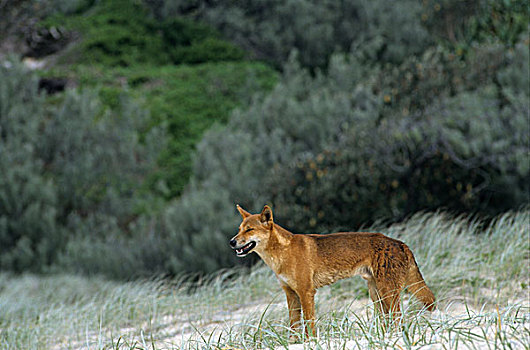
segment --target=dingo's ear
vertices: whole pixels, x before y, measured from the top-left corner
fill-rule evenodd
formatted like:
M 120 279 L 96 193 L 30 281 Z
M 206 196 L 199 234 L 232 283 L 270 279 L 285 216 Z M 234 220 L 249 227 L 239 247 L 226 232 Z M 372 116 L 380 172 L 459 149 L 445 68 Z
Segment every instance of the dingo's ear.
M 265 205 L 260 215 L 260 220 L 263 225 L 271 227 L 270 226 L 272 225 L 273 221 L 273 217 L 271 208 L 267 205 Z
M 248 212 L 242 208 L 237 204 L 236 207 L 239 212 L 241 215 L 243 219 L 244 219 L 250 216 L 252 214 Z

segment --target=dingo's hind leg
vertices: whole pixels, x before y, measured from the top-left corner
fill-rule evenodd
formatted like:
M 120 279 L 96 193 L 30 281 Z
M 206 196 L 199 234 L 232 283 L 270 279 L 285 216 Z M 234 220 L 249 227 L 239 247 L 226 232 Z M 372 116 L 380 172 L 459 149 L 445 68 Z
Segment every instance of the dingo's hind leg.
M 375 307 L 378 311 L 384 322 L 393 322 L 398 325 L 401 321 L 400 294 L 400 289 L 390 283 L 377 282 L 373 279 L 368 281 L 369 293 Z
M 310 290 L 306 292 L 299 295 L 303 313 L 304 319 L 306 322 L 306 336 L 308 337 L 316 335 L 315 330 L 315 304 L 314 302 L 315 290 Z

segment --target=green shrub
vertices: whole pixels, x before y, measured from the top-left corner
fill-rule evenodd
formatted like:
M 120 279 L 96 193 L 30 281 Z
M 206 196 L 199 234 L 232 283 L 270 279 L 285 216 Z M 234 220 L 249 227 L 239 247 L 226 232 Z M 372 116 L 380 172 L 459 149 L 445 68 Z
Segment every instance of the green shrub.
M 44 271 L 51 267 L 74 234 L 97 240 L 117 232 L 124 237 L 140 215 L 153 210 L 148 208 L 155 206 L 156 200 L 143 184 L 152 170 L 165 139 L 164 134 L 156 127 L 145 133 L 141 143 L 138 132 L 149 116 L 130 100 L 123 100 L 119 115 L 111 110 L 102 110 L 95 93 L 88 91 L 81 92 L 69 91 L 62 102 L 57 105 L 50 105 L 37 93 L 37 77 L 22 68 L 20 64 L 13 60 L 0 67 L 0 165 L 2 172 L 0 183 L 0 231 L 1 251 L 0 268 L 18 271 L 29 269 Z
M 455 76 L 469 84 L 467 90 L 478 80 L 486 84 L 473 91 L 461 92 L 452 97 L 439 89 L 437 98 L 430 97 L 430 105 L 416 105 L 412 114 L 396 113 L 385 104 L 371 112 L 372 117 L 359 120 L 335 143 L 330 144 L 318 153 L 309 153 L 303 158 L 281 167 L 268 186 L 276 191 L 277 214 L 286 217 L 289 224 L 305 230 L 331 231 L 337 229 L 350 229 L 378 218 L 394 221 L 419 210 L 434 210 L 441 207 L 457 212 L 476 212 L 492 215 L 527 203 L 530 177 L 527 155 L 528 136 L 526 130 L 529 97 L 528 52 L 523 39 L 512 54 L 495 49 L 494 65 L 475 65 L 474 54 L 469 54 L 470 68 L 461 67 Z M 443 78 L 437 87 L 443 87 Z M 479 55 L 485 48 L 477 49 Z M 373 118 L 378 114 L 384 117 Z M 434 89 L 436 82 L 431 82 Z
M 48 120 L 42 125 L 36 154 L 44 163 L 47 173 L 60 184 L 58 188 L 58 196 L 62 206 L 60 216 L 66 222 L 70 215 L 78 215 L 82 217 L 88 217 L 93 214 L 103 214 L 123 225 L 136 215 L 138 210 L 138 193 L 146 174 L 153 169 L 159 150 L 164 147 L 164 138 L 156 128 L 146 135 L 142 144 L 139 140 L 139 132 L 148 121 L 148 115 L 130 100 L 125 97 L 119 116 L 111 110 L 103 111 L 95 93 L 87 90 L 82 92 L 68 91 L 62 104 L 56 109 L 50 110 Z
M 152 18 L 144 5 L 140 2 L 129 0 L 106 0 L 92 4 L 89 11 L 67 16 L 59 12 L 40 23 L 44 26 L 60 26 L 72 31 L 79 32 L 82 38 L 81 42 L 63 54 L 62 62 L 67 63 L 102 64 L 106 66 L 118 66 L 125 67 L 144 64 L 154 65 L 211 62 L 240 60 L 244 58 L 244 52 L 226 41 L 222 40 L 215 30 L 204 25 L 181 18 L 172 18 L 162 21 L 158 21 Z
M 468 1 L 442 0 L 393 2 L 383 1 L 314 1 L 310 0 L 281 2 L 273 1 L 242 1 L 234 2 L 194 0 L 168 0 L 154 1 L 146 0 L 153 12 L 169 17 L 176 14 L 189 16 L 207 23 L 220 30 L 227 39 L 248 51 L 253 53 L 255 57 L 272 62 L 278 67 L 282 67 L 291 51 L 295 49 L 300 52 L 299 59 L 303 65 L 311 68 L 326 67 L 333 52 L 351 50 L 372 64 L 401 63 L 407 57 L 420 54 L 434 42 L 440 43 L 461 55 L 472 49 L 476 43 L 488 43 L 495 41 L 513 46 L 528 29 L 528 7 L 524 1 L 516 0 L 505 1 L 485 0 Z
M 527 32 L 529 16 L 527 2 L 519 0 L 508 0 L 504 1 L 488 0 L 463 1 L 455 0 L 433 0 L 422 2 L 422 19 L 429 31 L 447 45 L 455 47 L 461 50 L 469 50 L 475 42 L 489 42 L 493 40 L 498 40 L 503 43 L 513 46 L 517 43 L 521 34 Z
M 161 29 L 163 34 L 164 48 L 167 51 L 171 61 L 175 64 L 194 64 L 208 62 L 231 61 L 238 61 L 243 59 L 245 55 L 242 50 L 227 42 L 219 38 L 219 34 L 212 28 L 183 19 L 179 18 L 175 18 L 162 22 Z
M 89 12 L 73 16 L 67 16 L 59 15 L 55 18 L 51 18 L 42 25 L 61 25 L 70 30 L 79 31 L 82 37 L 82 42 L 73 49 L 75 62 L 82 63 L 100 63 L 110 66 L 128 66 L 136 64 L 162 64 L 169 61 L 168 55 L 164 50 L 162 38 L 158 35 L 155 23 L 150 20 L 147 12 L 142 5 L 129 0 L 110 1 L 106 0 L 96 4 Z M 63 56 L 63 60 L 68 59 Z
M 0 168 L 2 175 L 0 181 L 0 269 L 20 272 L 26 270 L 41 271 L 52 262 L 57 250 L 62 248 L 64 235 L 56 223 L 57 209 L 56 211 L 57 200 L 54 184 L 42 177 L 40 165 L 32 164 L 31 152 L 25 152 L 14 145 L 1 144 L 0 149 Z
M 105 225 L 96 221 L 94 226 L 83 223 L 83 227 L 77 230 L 76 234 L 70 237 L 64 248 L 60 253 L 56 260 L 52 270 L 87 275 L 98 275 L 119 280 L 126 280 L 138 278 L 147 278 L 157 275 L 165 275 L 171 271 L 169 257 L 174 253 L 172 242 L 144 227 L 133 230 L 132 234 L 124 235 L 120 228 L 109 222 Z M 91 229 L 102 231 L 103 227 L 106 230 L 94 238 Z M 172 271 L 176 274 L 182 271 Z
M 206 64 L 152 67 L 139 66 L 108 69 L 102 66 L 90 66 L 80 65 L 68 69 L 60 68 L 48 73 L 54 76 L 66 76 L 70 79 L 78 81 L 80 86 L 95 88 L 99 87 L 99 95 L 102 105 L 102 110 L 120 111 L 125 96 L 136 99 L 141 106 L 150 111 L 149 124 L 145 126 L 146 130 L 153 126 L 159 125 L 167 129 L 169 137 L 167 147 L 159 157 L 159 169 L 150 180 L 153 189 L 157 189 L 167 198 L 174 198 L 182 192 L 189 180 L 192 166 L 192 154 L 197 143 L 207 129 L 216 123 L 225 124 L 232 110 L 249 102 L 254 93 L 270 90 L 277 80 L 277 73 L 265 64 L 253 62 L 219 62 Z
M 415 118 L 404 120 L 390 120 L 379 125 L 371 121 L 361 124 L 357 123 L 337 144 L 292 166 L 282 168 L 268 186 L 276 190 L 277 215 L 284 215 L 287 223 L 305 231 L 331 231 L 339 229 L 350 229 L 371 222 L 375 219 L 398 220 L 417 211 L 443 208 L 456 212 L 478 212 L 492 215 L 526 203 L 530 180 L 528 164 L 525 160 L 528 137 L 523 130 L 526 122 L 525 113 L 506 113 L 495 100 L 494 90 L 491 86 L 469 94 L 462 94 L 450 99 L 442 101 Z
M 58 60 L 63 63 L 45 74 L 62 77 L 67 76 L 70 81 L 75 81 L 82 87 L 98 88 L 101 101 L 105 107 L 117 111 L 121 108 L 123 95 L 129 95 L 138 99 L 151 114 L 151 126 L 161 124 L 169 130 L 170 138 L 167 149 L 159 158 L 160 170 L 150 180 L 153 188 L 169 199 L 180 194 L 188 182 L 191 170 L 191 155 L 197 142 L 205 130 L 215 123 L 225 123 L 231 110 L 249 100 L 254 92 L 270 89 L 276 80 L 276 73 L 263 63 L 242 61 L 245 55 L 242 50 L 223 40 L 214 28 L 183 18 L 169 18 L 159 21 L 152 18 L 141 2 L 128 0 L 95 2 L 89 11 L 69 17 L 58 15 L 43 22 L 44 26 L 61 25 L 81 33 L 83 39 Z M 74 65 L 63 64 L 70 62 Z
M 219 30 L 225 38 L 247 51 L 253 53 L 254 57 L 271 62 L 281 68 L 293 49 L 298 50 L 300 62 L 311 69 L 326 67 L 329 59 L 334 51 L 348 51 L 352 48 L 363 53 L 367 59 L 383 63 L 388 62 L 399 62 L 408 55 L 421 53 L 431 41 L 421 24 L 420 13 L 421 5 L 415 1 L 403 1 L 390 3 L 386 1 L 316 1 L 312 0 L 272 1 L 256 1 L 250 0 L 233 2 L 221 1 L 199 1 L 166 0 L 154 3 L 147 1 L 155 13 L 165 13 L 168 17 L 174 15 L 187 15 L 211 25 Z
M 62 232 L 56 223 L 57 209 L 56 185 L 43 176 L 43 162 L 34 156 L 39 144 L 35 142 L 38 137 L 41 125 L 39 116 L 42 112 L 43 98 L 38 94 L 36 78 L 26 72 L 17 64 L 7 61 L 0 67 L 0 230 L 0 269 L 19 271 L 30 269 L 39 270 L 51 263 L 55 253 L 62 245 Z
M 156 169 L 156 162 L 161 151 L 165 146 L 165 133 L 156 127 L 146 131 L 149 115 L 129 98 L 122 96 L 119 114 L 109 108 L 102 110 L 95 93 L 88 91 L 81 94 L 70 90 L 59 110 L 53 111 L 43 130 L 39 157 L 45 161 L 48 175 L 58 183 L 57 195 L 59 199 L 58 222 L 69 232 L 69 236 L 53 265 L 55 269 L 90 274 L 104 274 L 113 278 L 132 278 L 146 275 L 139 266 L 140 259 L 134 252 L 130 237 L 134 235 L 136 227 L 147 216 L 156 213 L 161 204 L 149 188 L 147 180 Z M 144 135 L 140 141 L 140 131 Z M 118 248 L 121 254 L 115 253 Z
M 489 215 L 526 204 L 530 180 L 527 158 L 528 136 L 525 132 L 528 112 L 528 74 L 516 74 L 527 71 L 528 52 L 524 39 L 514 52 L 498 50 L 496 45 L 479 47 L 460 62 L 453 75 L 466 82 L 465 86 L 453 92 L 444 90 L 445 79 L 431 82 L 432 92 L 416 105 L 409 101 L 413 113 L 403 114 L 399 103 L 394 105 L 384 97 L 386 92 L 368 89 L 364 79 L 369 79 L 373 86 L 383 86 L 386 82 L 374 79 L 374 70 L 362 64 L 357 56 L 333 56 L 327 75 L 318 74 L 314 77 L 291 61 L 285 68 L 282 80 L 268 96 L 254 101 L 248 109 L 234 112 L 226 127 L 211 129 L 197 146 L 191 186 L 185 194 L 168 208 L 167 214 L 175 224 L 162 226 L 159 231 L 176 239 L 180 250 L 176 257 L 177 266 L 189 272 L 211 268 L 191 253 L 206 251 L 212 266 L 222 267 L 229 263 L 230 250 L 226 242 L 234 233 L 239 219 L 233 207 L 236 203 L 255 213 L 266 203 L 273 204 L 276 219 L 295 232 L 327 232 L 342 229 L 352 230 L 375 220 L 398 220 L 416 211 L 446 208 L 455 212 L 475 212 Z M 494 66 L 473 64 L 483 52 L 489 52 L 497 62 Z M 477 88 L 477 82 L 485 83 Z

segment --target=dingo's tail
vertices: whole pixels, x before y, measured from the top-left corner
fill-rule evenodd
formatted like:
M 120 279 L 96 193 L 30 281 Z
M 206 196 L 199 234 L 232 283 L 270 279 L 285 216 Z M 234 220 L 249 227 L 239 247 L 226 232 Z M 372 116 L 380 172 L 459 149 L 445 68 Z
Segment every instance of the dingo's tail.
M 410 270 L 407 280 L 407 288 L 409 291 L 411 293 L 422 302 L 429 311 L 434 311 L 435 307 L 435 299 L 434 295 L 430 289 L 429 289 L 424 280 L 414 260 L 414 266 Z

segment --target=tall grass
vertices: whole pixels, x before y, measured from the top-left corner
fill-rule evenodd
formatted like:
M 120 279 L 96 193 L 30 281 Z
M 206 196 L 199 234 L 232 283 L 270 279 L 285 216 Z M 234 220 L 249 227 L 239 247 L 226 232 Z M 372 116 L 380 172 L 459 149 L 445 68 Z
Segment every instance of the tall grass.
M 425 279 L 438 299 L 438 310 L 432 314 L 424 312 L 412 298 L 403 300 L 404 321 L 401 327 L 390 327 L 391 331 L 385 331 L 368 300 L 365 283 L 359 278 L 348 279 L 318 291 L 316 300 L 318 336 L 298 345 L 289 343 L 288 317 L 284 297 L 272 273 L 261 264 L 249 270 L 241 269 L 222 271 L 199 282 L 189 282 L 182 278 L 171 280 L 158 279 L 123 283 L 68 275 L 46 276 L 0 274 L 0 349 L 248 349 L 263 348 L 296 349 L 414 349 L 422 348 L 445 349 L 524 349 L 530 344 L 529 259 L 529 210 L 505 214 L 488 223 L 463 217 L 453 218 L 443 213 L 415 215 L 402 224 L 396 224 L 382 231 L 407 243 L 411 247 Z

